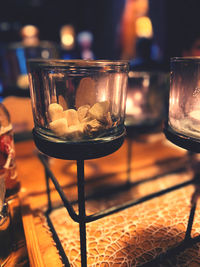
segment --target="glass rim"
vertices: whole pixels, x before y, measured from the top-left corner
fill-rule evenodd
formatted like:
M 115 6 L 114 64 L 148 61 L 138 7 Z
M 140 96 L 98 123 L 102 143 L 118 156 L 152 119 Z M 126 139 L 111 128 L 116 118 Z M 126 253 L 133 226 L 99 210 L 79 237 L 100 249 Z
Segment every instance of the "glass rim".
M 170 58 L 170 62 L 180 62 L 178 61 L 182 62 L 195 61 L 200 62 L 200 56 L 192 56 L 188 57 L 174 57 Z
M 167 75 L 170 73 L 167 71 L 160 71 L 162 70 L 156 71 L 152 70 L 148 71 L 145 71 L 141 70 L 143 71 L 137 70 L 130 70 L 129 72 L 129 76 L 130 78 L 134 77 L 132 78 L 138 77 L 136 78 L 141 77 L 147 75 Z
M 36 59 L 27 59 L 27 64 L 31 64 L 38 65 L 46 67 L 87 67 L 104 67 L 108 66 L 112 67 L 113 66 L 124 67 L 128 67 L 129 65 L 129 61 L 127 60 L 108 60 L 104 59 L 94 60 L 74 59 L 70 60 L 64 59 L 38 59 L 34 58 Z

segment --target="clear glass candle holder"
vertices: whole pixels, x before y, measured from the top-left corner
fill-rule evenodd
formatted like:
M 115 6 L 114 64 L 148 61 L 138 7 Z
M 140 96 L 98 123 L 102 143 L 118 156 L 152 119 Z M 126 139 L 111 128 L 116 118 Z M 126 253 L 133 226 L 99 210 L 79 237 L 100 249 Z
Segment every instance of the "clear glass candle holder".
M 44 139 L 57 143 L 70 144 L 76 144 L 109 141 L 121 135 L 124 131 L 124 123 L 128 69 L 128 61 L 102 61 L 68 60 L 32 60 L 27 62 L 29 75 L 30 89 L 34 122 L 34 129 L 37 135 Z
M 11 241 L 10 222 L 10 214 L 8 205 L 7 200 L 5 200 L 6 187 L 5 184 L 5 176 L 1 174 L 0 175 L 0 266 L 6 266 L 6 262 L 9 257 L 12 247 Z
M 172 58 L 171 61 L 170 84 L 169 110 L 169 117 L 168 121 L 169 125 L 176 133 L 200 140 L 200 57 L 193 57 L 191 58 Z
M 145 71 L 130 71 L 128 77 L 128 85 L 126 105 L 126 114 L 125 125 L 128 127 L 153 127 L 158 124 L 163 120 L 167 113 L 167 100 L 168 94 L 169 74 L 164 72 L 159 72 L 155 71 L 149 72 Z

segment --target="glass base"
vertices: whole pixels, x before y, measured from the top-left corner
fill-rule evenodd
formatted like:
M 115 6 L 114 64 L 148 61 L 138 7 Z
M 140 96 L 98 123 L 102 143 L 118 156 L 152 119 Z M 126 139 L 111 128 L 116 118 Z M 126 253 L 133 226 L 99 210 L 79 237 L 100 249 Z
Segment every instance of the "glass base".
M 176 145 L 185 149 L 189 151 L 196 152 L 196 153 L 200 153 L 200 140 L 178 133 L 171 128 L 168 124 L 169 123 L 166 123 L 163 130 L 165 135 L 167 139 Z
M 58 140 L 57 142 L 50 140 L 36 131 L 34 127 L 32 132 L 34 141 L 37 148 L 43 153 L 49 156 L 61 159 L 74 160 L 84 159 L 83 160 L 98 158 L 108 155 L 114 152 L 120 148 L 124 141 L 125 133 L 125 128 L 121 135 L 108 138 L 101 139 L 97 140 L 81 141 L 73 142 Z

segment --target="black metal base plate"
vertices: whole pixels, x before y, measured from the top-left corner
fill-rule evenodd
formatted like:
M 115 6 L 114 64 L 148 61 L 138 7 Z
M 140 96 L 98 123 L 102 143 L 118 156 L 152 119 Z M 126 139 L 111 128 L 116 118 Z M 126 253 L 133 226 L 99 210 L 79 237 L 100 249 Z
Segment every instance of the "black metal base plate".
M 200 140 L 190 137 L 186 136 L 182 134 L 178 133 L 171 128 L 168 124 L 169 123 L 165 123 L 164 129 L 163 130 L 165 135 L 167 139 L 176 145 L 185 149 L 193 152 L 200 153 Z
M 114 152 L 120 148 L 124 141 L 125 131 L 120 135 L 108 140 L 107 139 L 86 141 L 78 142 L 68 142 L 60 140 L 59 142 L 54 142 L 56 141 L 49 140 L 40 134 L 33 128 L 32 134 L 33 132 L 33 137 L 35 144 L 40 151 L 45 154 L 49 156 L 61 159 L 73 160 L 77 160 L 81 159 L 84 160 L 98 158 L 108 155 Z

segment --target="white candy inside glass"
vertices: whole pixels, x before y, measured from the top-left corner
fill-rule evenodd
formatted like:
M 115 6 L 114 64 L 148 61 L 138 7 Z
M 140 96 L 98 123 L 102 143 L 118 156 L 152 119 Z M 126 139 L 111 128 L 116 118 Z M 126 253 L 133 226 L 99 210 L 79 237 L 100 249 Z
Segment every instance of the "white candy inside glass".
M 51 122 L 49 123 L 49 127 L 57 136 L 66 138 L 71 139 L 80 139 L 84 137 L 91 137 L 95 133 L 102 131 L 111 127 L 113 123 L 112 120 L 111 115 L 109 111 L 109 106 L 110 106 L 108 101 L 105 101 L 96 103 L 91 107 L 87 105 L 80 106 L 77 111 L 75 109 L 71 109 L 63 110 L 62 106 L 56 103 L 53 103 L 49 105 L 48 111 Z

